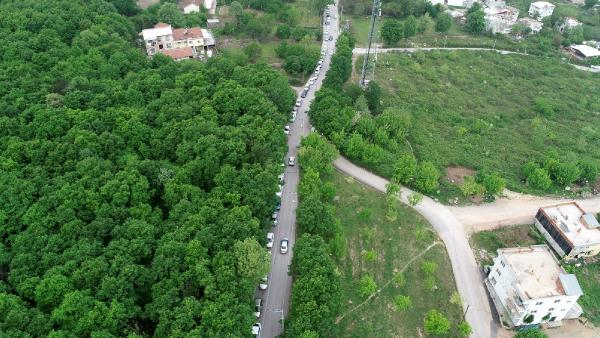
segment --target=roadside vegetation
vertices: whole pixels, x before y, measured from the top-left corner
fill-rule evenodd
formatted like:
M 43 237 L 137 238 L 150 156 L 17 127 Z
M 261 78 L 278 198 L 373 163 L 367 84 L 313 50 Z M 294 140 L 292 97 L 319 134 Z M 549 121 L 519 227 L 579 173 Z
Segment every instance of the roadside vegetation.
M 493 52 L 452 51 L 435 51 L 410 54 L 383 54 L 379 56 L 376 73 L 378 79 L 364 90 L 352 83 L 336 82 L 343 90 L 331 91 L 321 90 L 311 108 L 311 117 L 318 130 L 331 139 L 344 155 L 380 174 L 447 202 L 478 196 L 491 200 L 506 187 L 512 190 L 536 194 L 555 194 L 571 196 L 586 195 L 597 191 L 597 176 L 600 163 L 600 115 L 600 97 L 592 94 L 600 90 L 600 75 L 580 71 L 554 60 L 517 55 L 501 55 Z M 460 177 L 460 185 L 441 179 L 450 166 L 461 166 L 472 171 L 471 178 Z M 339 65 L 346 65 L 350 54 L 339 54 Z
M 289 2 L 281 0 L 244 0 L 240 1 L 227 1 L 221 9 L 223 25 L 222 29 L 217 29 L 221 43 L 220 50 L 242 63 L 250 62 L 254 63 L 265 62 L 289 76 L 291 85 L 299 85 L 305 82 L 314 69 L 319 58 L 319 43 L 322 39 L 322 29 L 321 20 L 324 7 L 332 2 L 328 0 L 298 0 Z
M 451 267 L 445 248 L 429 224 L 408 206 L 403 206 L 394 197 L 392 202 L 385 195 L 367 188 L 359 183 L 336 172 L 326 178 L 325 183 L 332 183 L 336 190 L 335 214 L 341 224 L 342 233 L 346 243 L 344 252 L 337 260 L 338 270 L 341 275 L 341 306 L 338 311 L 339 327 L 338 337 L 415 337 L 425 333 L 429 336 L 446 335 L 456 337 L 461 337 L 461 330 L 471 329 L 462 324 L 462 329 L 458 327 L 462 320 L 462 309 Z M 390 202 L 395 204 L 394 213 L 390 215 Z
M 177 63 L 160 53 L 150 60 L 137 44 L 138 33 L 131 18 L 120 15 L 107 1 L 27 0 L 0 2 L 0 175 L 0 334 L 9 337 L 75 337 L 176 336 L 245 337 L 256 319 L 253 313 L 255 287 L 269 268 L 269 257 L 262 243 L 276 199 L 280 165 L 287 147 L 283 129 L 296 97 L 285 78 L 264 64 L 238 66 L 227 57 L 213 57 L 205 63 L 190 60 Z
M 514 25 L 510 35 L 485 33 L 484 13 L 477 2 L 467 11 L 464 24 L 459 23 L 444 12 L 446 8 L 441 5 L 432 5 L 424 0 L 408 0 L 404 1 L 390 0 L 383 1 L 382 14 L 377 21 L 375 42 L 383 43 L 384 47 L 476 47 L 493 48 L 525 52 L 538 55 L 565 57 L 558 48 L 593 40 L 600 40 L 600 13 L 591 0 L 585 4 L 577 5 L 565 0 L 553 1 L 557 6 L 552 16 L 545 18 L 542 31 L 537 34 L 530 34 L 529 28 L 519 24 Z M 368 0 L 343 1 L 345 17 L 350 23 L 350 29 L 357 41 L 358 46 L 365 47 L 367 43 L 372 2 Z M 508 0 L 507 4 L 519 8 L 519 17 L 525 17 L 532 1 L 516 0 Z M 567 17 L 575 18 L 584 24 L 582 26 L 560 32 L 559 28 Z M 572 60 L 573 62 L 587 64 L 600 64 L 600 57 L 586 60 Z
M 534 225 L 516 225 L 518 226 L 504 227 L 498 229 L 478 232 L 473 234 L 470 239 L 470 242 L 478 261 L 482 266 L 493 264 L 492 260 L 497 254 L 497 249 L 502 248 L 547 244 L 542 236 L 537 230 Z M 596 257 L 588 260 L 579 267 L 569 264 L 561 263 L 567 272 L 575 274 L 582 289 L 584 294 L 578 302 L 584 310 L 584 317 L 588 319 L 593 325 L 600 326 L 600 285 L 598 282 L 600 279 L 600 259 Z

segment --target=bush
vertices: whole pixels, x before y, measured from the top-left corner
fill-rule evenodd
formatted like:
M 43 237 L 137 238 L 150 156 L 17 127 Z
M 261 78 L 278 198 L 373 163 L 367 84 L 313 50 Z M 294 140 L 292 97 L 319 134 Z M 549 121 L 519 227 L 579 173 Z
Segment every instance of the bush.
M 410 297 L 408 296 L 400 295 L 396 297 L 395 297 L 394 301 L 396 310 L 399 311 L 405 311 L 411 308 L 412 306 L 412 301 Z
M 472 331 L 472 329 L 468 322 L 464 321 L 458 324 L 458 330 L 461 336 L 465 337 L 469 337 L 471 335 Z
M 372 276 L 368 275 L 365 275 L 360 279 L 359 284 L 359 292 L 361 296 L 365 298 L 368 297 L 373 294 L 377 291 L 377 285 Z
M 557 183 L 564 186 L 572 183 L 578 180 L 581 174 L 581 170 L 577 166 L 576 164 L 572 163 L 560 163 L 557 167 L 555 173 L 555 178 Z
M 484 194 L 485 190 L 484 186 L 476 182 L 475 178 L 471 176 L 464 177 L 464 181 L 460 188 L 462 193 L 464 197 L 475 195 L 479 195 Z
M 519 332 L 513 337 L 516 338 L 548 338 L 548 336 L 544 333 L 538 329 L 528 329 Z
M 438 32 L 446 32 L 448 31 L 452 24 L 452 19 L 450 15 L 446 13 L 442 13 L 440 14 L 439 14 L 436 20 L 435 30 Z
M 436 310 L 431 310 L 427 312 L 424 321 L 424 325 L 425 333 L 429 335 L 443 335 L 448 333 L 450 328 L 450 322 L 443 314 Z
M 527 181 L 530 186 L 536 189 L 543 190 L 547 190 L 552 185 L 552 181 L 548 173 L 545 169 L 537 167 L 539 168 L 534 169 L 532 173 L 527 177 Z
M 416 174 L 415 183 L 415 187 L 421 191 L 428 193 L 435 191 L 439 186 L 439 182 L 440 173 L 433 163 L 426 161 L 420 164 Z

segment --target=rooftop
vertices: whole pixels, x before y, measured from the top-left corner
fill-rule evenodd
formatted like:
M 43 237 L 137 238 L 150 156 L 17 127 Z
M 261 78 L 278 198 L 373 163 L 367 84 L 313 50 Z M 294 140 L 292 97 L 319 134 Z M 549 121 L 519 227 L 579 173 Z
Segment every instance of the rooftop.
M 586 246 L 596 244 L 600 244 L 600 226 L 594 216 L 585 212 L 576 202 L 569 202 L 552 206 L 542 207 L 541 210 L 545 213 L 547 217 L 554 225 L 566 238 L 574 247 L 581 246 Z M 600 51 L 594 49 L 590 47 L 584 46 L 593 50 L 600 56 Z
M 189 58 L 193 57 L 193 52 L 191 48 L 181 48 L 177 49 L 163 50 L 160 52 L 174 59 L 175 60 L 177 60 L 185 58 Z
M 563 295 L 574 295 L 577 291 L 579 285 L 575 276 L 566 274 L 547 245 L 536 245 L 530 247 L 498 249 L 498 255 L 502 256 L 514 273 L 517 279 L 515 286 L 515 290 L 522 300 L 535 299 Z M 562 284 L 564 279 L 566 285 Z
M 142 35 L 144 40 L 153 40 L 160 36 L 164 36 L 172 34 L 172 29 L 170 25 L 163 23 L 157 23 L 154 28 L 151 28 L 142 30 Z
M 600 50 L 594 48 L 586 45 L 572 45 L 570 48 L 577 51 L 587 58 L 588 57 L 593 57 L 600 56 Z
M 555 7 L 555 5 L 551 3 L 544 1 L 539 1 L 531 3 L 531 7 L 532 6 L 539 8 L 545 7 L 548 6 Z
M 184 40 L 188 39 L 201 38 L 203 37 L 202 31 L 200 27 L 194 27 L 190 28 L 182 28 L 174 29 L 173 32 L 173 39 L 176 41 Z

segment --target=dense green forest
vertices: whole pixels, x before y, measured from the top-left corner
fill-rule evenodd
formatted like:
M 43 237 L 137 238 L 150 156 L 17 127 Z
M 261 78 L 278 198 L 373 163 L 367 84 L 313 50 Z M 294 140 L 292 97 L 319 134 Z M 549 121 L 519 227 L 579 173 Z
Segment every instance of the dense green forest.
M 0 5 L 0 226 L 0 336 L 20 337 L 35 336 L 69 337 L 152 336 L 238 337 L 250 335 L 254 289 L 266 266 L 267 256 L 258 242 L 275 200 L 281 161 L 285 150 L 285 138 L 281 130 L 296 97 L 283 77 L 264 65 L 240 66 L 225 58 L 215 58 L 206 63 L 188 61 L 178 64 L 160 55 L 149 61 L 137 44 L 137 33 L 131 20 L 121 15 L 111 3 L 101 0 L 4 0 Z

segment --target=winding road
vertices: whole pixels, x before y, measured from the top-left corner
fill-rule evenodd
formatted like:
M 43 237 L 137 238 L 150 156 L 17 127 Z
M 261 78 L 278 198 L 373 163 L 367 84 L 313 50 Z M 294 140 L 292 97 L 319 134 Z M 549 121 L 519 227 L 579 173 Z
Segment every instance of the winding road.
M 559 203 L 567 200 L 545 198 L 526 195 L 511 194 L 511 198 L 500 198 L 495 202 L 480 206 L 448 207 L 426 196 L 414 209 L 431 223 L 445 244 L 451 263 L 458 290 L 463 300 L 463 309 L 466 313 L 466 318 L 473 329 L 473 337 L 484 338 L 501 336 L 502 330 L 493 318 L 490 303 L 483 285 L 483 274 L 477 264 L 468 240 L 468 233 L 507 225 L 532 223 L 537 209 L 541 206 Z M 333 161 L 337 170 L 385 194 L 389 181 L 353 164 L 345 158 L 341 157 Z M 576 200 L 588 212 L 600 212 L 600 196 L 592 199 Z M 408 197 L 415 192 L 402 186 L 400 199 L 402 203 L 409 205 Z

